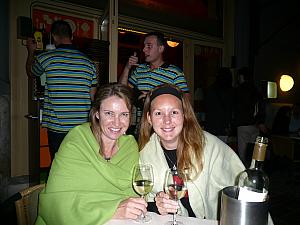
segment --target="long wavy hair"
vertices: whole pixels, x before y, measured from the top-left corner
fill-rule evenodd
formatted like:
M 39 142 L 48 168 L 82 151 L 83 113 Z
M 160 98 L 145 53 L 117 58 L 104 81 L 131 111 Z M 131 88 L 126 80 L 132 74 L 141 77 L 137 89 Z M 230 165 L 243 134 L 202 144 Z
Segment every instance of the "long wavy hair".
M 193 174 L 193 177 L 189 177 L 192 179 L 198 176 L 201 172 L 203 168 L 203 159 L 204 137 L 203 131 L 197 120 L 192 107 L 189 100 L 187 96 L 185 96 L 181 90 L 174 85 L 170 84 L 164 84 L 155 88 L 148 93 L 144 103 L 143 114 L 141 120 L 139 136 L 138 143 L 141 151 L 149 141 L 151 136 L 154 132 L 151 124 L 147 121 L 147 116 L 151 111 L 151 104 L 150 97 L 154 91 L 160 88 L 165 87 L 169 87 L 174 88 L 181 93 L 182 99 L 181 98 L 182 104 L 184 117 L 183 124 L 183 128 L 180 134 L 177 149 L 177 165 L 179 170 L 188 170 L 189 174 Z
M 103 101 L 108 98 L 112 96 L 116 96 L 124 100 L 126 105 L 129 110 L 129 111 L 131 115 L 133 100 L 133 94 L 131 88 L 121 84 L 116 83 L 112 84 L 106 84 L 99 87 L 98 87 L 96 92 L 94 98 L 90 112 L 89 118 L 91 123 L 91 127 L 94 135 L 96 139 L 100 146 L 101 146 L 101 142 L 100 138 L 101 130 L 99 122 L 99 120 L 96 116 L 96 113 L 99 112 L 100 107 Z

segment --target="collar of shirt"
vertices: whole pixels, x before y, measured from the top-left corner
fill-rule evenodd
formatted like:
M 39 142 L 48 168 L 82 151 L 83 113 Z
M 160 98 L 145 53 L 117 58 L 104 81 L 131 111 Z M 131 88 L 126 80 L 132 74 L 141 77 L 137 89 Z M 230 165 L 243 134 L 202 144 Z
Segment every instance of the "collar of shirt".
M 76 47 L 72 44 L 61 44 L 56 47 L 58 50 L 58 48 L 71 49 L 76 49 Z
M 170 64 L 171 63 L 164 62 L 161 66 L 157 67 L 160 68 L 168 68 Z M 151 68 L 150 67 L 150 63 L 145 63 L 147 67 Z

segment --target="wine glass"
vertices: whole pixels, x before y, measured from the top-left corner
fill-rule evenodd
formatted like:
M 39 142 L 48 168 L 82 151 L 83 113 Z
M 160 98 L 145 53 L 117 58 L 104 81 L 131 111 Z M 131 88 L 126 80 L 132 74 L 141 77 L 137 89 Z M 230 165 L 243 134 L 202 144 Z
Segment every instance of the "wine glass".
M 133 187 L 136 193 L 140 195 L 143 199 L 150 191 L 151 193 L 153 186 L 153 169 L 151 165 L 149 164 L 138 164 L 134 167 L 133 176 Z M 136 221 L 139 222 L 143 223 L 151 221 L 151 217 L 142 213 Z
M 186 183 L 187 177 L 186 179 L 186 174 L 177 170 L 173 170 L 169 169 L 166 173 L 164 188 L 166 193 L 169 195 L 170 199 L 174 200 L 175 201 L 179 204 L 179 200 L 185 196 L 187 189 Z M 168 221 L 165 225 L 183 225 L 183 223 L 176 220 L 177 210 L 173 215 L 173 219 L 172 221 Z

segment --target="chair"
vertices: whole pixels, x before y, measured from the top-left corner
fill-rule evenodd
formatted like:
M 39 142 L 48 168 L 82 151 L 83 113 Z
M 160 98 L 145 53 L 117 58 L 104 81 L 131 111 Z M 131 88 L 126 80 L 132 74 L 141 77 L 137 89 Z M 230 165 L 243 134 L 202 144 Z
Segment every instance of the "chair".
M 18 225 L 32 225 L 34 224 L 37 217 L 38 205 L 38 198 L 39 194 L 45 186 L 45 184 L 37 184 L 39 185 L 32 186 L 27 188 L 22 191 L 19 192 L 21 196 L 21 199 L 17 200 L 15 203 L 16 210 L 17 220 Z

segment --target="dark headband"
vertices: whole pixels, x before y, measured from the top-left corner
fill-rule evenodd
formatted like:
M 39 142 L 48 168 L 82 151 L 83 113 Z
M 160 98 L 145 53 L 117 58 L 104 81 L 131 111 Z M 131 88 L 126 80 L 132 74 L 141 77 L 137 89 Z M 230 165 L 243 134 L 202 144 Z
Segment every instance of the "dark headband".
M 160 95 L 165 94 L 170 94 L 176 97 L 181 100 L 182 100 L 182 96 L 181 92 L 174 88 L 169 86 L 163 86 L 153 91 L 150 96 L 150 101 L 151 103 L 153 99 Z

